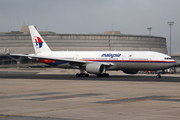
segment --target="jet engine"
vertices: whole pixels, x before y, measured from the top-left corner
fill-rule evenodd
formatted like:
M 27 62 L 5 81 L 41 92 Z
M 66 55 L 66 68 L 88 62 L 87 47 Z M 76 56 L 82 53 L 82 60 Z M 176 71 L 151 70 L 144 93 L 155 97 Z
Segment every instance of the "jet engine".
M 105 72 L 105 70 L 106 70 L 104 65 L 99 63 L 91 63 L 93 64 L 89 64 L 86 66 L 86 70 L 88 73 L 95 74 L 101 74 Z
M 138 70 L 123 70 L 124 73 L 129 74 L 137 74 L 138 72 Z

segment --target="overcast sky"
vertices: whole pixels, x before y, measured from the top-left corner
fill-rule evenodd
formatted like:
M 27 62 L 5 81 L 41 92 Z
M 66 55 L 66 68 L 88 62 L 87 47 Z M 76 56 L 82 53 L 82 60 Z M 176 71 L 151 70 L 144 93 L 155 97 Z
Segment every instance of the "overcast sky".
M 151 33 L 154 36 L 159 36 L 167 38 L 168 51 L 169 49 L 170 27 L 167 23 L 168 21 L 172 21 L 175 23 L 172 27 L 172 53 L 180 53 L 180 0 L 0 0 L 0 32 L 15 31 L 19 31 L 22 25 L 35 25 L 39 31 L 53 31 L 57 33 L 96 33 L 104 33 L 104 31 L 110 31 L 112 30 L 117 31 L 121 31 L 122 34 L 145 35 L 149 34 L 147 27 L 153 27 Z

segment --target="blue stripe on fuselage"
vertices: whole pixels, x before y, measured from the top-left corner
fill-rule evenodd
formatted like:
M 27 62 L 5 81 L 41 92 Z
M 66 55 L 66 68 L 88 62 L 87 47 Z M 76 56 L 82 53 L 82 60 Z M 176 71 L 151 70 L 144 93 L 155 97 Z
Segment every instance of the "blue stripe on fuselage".
M 58 63 L 46 63 L 49 65 L 55 66 L 63 64 L 66 64 L 68 62 L 60 62 Z

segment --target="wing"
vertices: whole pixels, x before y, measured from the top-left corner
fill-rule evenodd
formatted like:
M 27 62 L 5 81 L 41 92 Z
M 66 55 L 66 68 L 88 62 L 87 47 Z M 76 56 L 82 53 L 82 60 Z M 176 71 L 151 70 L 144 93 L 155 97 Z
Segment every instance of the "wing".
M 8 55 L 13 56 L 17 56 L 28 57 L 30 59 L 44 60 L 45 59 L 49 60 L 53 60 L 61 62 L 66 62 L 71 64 L 69 65 L 73 65 L 82 66 L 86 64 L 92 63 L 95 61 L 88 61 L 77 59 L 70 59 L 66 58 L 68 59 L 64 58 L 53 57 L 47 56 L 38 56 L 34 54 L 24 55 L 26 54 L 15 54 L 11 53 Z M 101 62 L 101 64 L 108 66 L 114 65 L 112 64 L 114 63 Z

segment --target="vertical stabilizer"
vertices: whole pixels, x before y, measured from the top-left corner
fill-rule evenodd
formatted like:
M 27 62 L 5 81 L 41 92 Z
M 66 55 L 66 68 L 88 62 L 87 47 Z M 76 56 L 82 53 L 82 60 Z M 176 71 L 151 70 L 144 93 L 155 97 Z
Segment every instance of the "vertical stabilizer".
M 33 46 L 34 46 L 35 54 L 43 52 L 51 52 L 51 50 L 48 46 L 44 40 L 33 25 L 30 25 L 29 28 L 32 40 Z

